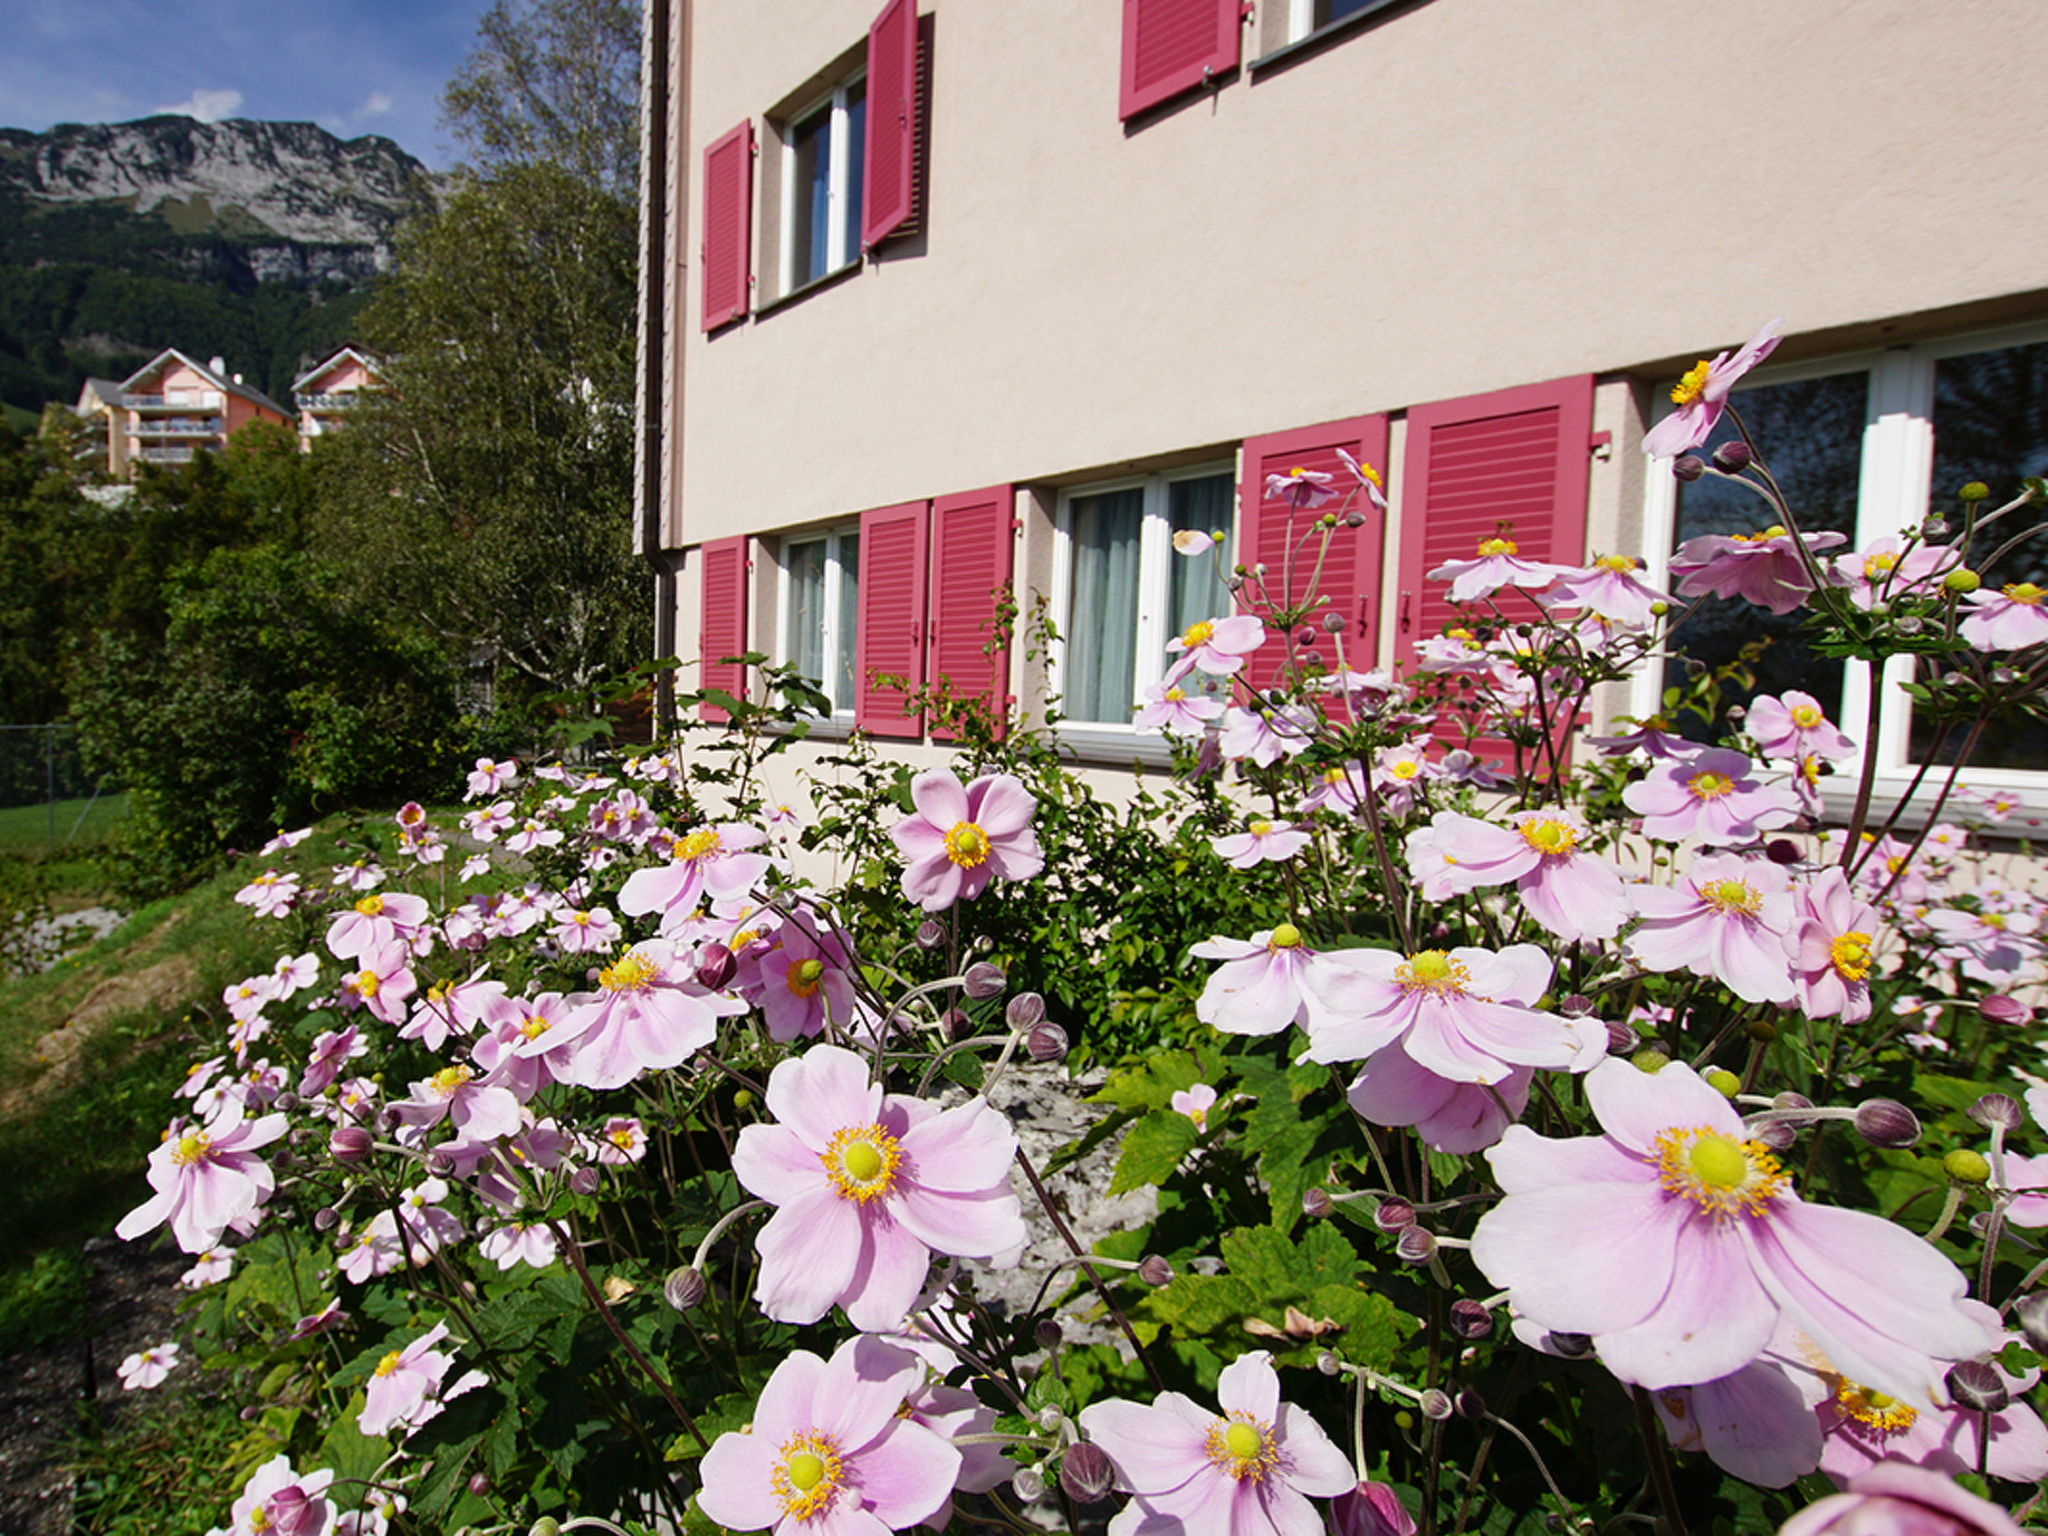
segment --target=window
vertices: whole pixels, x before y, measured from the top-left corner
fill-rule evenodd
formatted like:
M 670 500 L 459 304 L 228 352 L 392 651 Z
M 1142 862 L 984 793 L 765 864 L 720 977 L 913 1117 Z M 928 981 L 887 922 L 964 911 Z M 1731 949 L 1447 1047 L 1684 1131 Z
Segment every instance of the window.
M 1165 645 L 1195 622 L 1231 613 L 1234 605 L 1213 557 L 1195 559 L 1175 555 L 1171 540 L 1178 531 L 1229 529 L 1233 518 L 1233 467 L 1225 463 L 1077 489 L 1060 497 L 1054 580 L 1062 640 L 1053 657 L 1052 688 L 1062 696 L 1061 712 L 1073 721 L 1127 727 L 1144 690 L 1160 681 L 1170 662 Z M 1195 679 L 1221 688 L 1223 679 Z M 1223 568 L 1228 570 L 1229 546 L 1225 545 Z
M 1374 0 L 1290 0 L 1290 40 L 1299 40 L 1326 26 L 1368 9 Z
M 837 85 L 828 96 L 792 119 L 782 132 L 782 231 L 780 292 L 785 295 L 857 261 L 860 255 L 866 150 L 866 82 L 864 73 Z
M 1838 530 L 1853 550 L 1937 515 L 1958 523 L 1957 489 L 1973 479 L 1989 485 L 1995 507 L 2017 493 L 2022 477 L 2048 472 L 2048 326 L 2033 326 L 1857 355 L 1807 367 L 1757 370 L 1732 397 L 1806 531 Z M 1879 680 L 1867 665 L 1814 658 L 1796 639 L 1799 614 L 1778 621 L 1754 605 L 1709 599 L 1676 635 L 1688 654 L 1713 665 L 1732 658 L 1749 638 L 1770 638 L 1756 664 L 1758 694 L 1797 688 L 1816 695 L 1850 736 L 1876 755 L 1879 787 L 1900 794 L 1934 742 L 1897 685 L 1911 678 L 1910 659 L 1894 659 Z M 1748 491 L 1710 477 L 1686 486 L 1661 471 L 1649 476 L 1645 528 L 1653 572 L 1661 579 L 1672 548 L 1698 534 L 1755 531 L 1770 515 L 1764 503 Z M 2048 730 L 2021 718 L 1994 722 L 1976 748 L 1966 778 L 1978 784 L 2024 791 L 2030 804 L 2048 805 Z M 1991 585 L 2030 580 L 2048 583 L 2048 546 L 2030 539 L 1982 573 Z M 1970 555 L 1975 562 L 2043 515 L 2030 508 L 2012 515 Z M 1831 802 L 1848 803 L 1861 764 L 1851 763 L 1822 785 Z M 1630 706 L 1639 715 L 1658 712 L 1662 678 L 1640 680 Z M 1875 741 L 1866 741 L 1872 686 L 1879 687 L 1882 709 Z M 1726 417 L 1703 454 L 1734 431 Z M 1932 774 L 1922 796 L 1931 802 L 1942 776 Z
M 834 715 L 852 715 L 855 705 L 855 654 L 858 608 L 859 533 L 853 526 L 816 536 L 783 540 L 778 605 L 783 616 L 781 644 L 782 659 L 819 684 L 831 700 Z

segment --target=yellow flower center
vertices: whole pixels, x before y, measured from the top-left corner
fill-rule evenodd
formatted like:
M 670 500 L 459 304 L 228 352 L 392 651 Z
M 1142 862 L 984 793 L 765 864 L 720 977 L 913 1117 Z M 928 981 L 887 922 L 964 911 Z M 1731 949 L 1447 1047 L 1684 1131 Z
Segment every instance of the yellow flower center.
M 443 1099 L 451 1098 L 459 1088 L 471 1080 L 473 1075 L 469 1068 L 458 1065 L 445 1068 L 435 1074 L 431 1080 L 432 1089 Z
M 606 991 L 644 991 L 660 977 L 660 970 L 657 963 L 642 953 L 629 950 L 608 967 L 600 970 L 599 983 Z
M 550 1028 L 550 1022 L 537 1015 L 529 1015 L 519 1026 L 521 1034 L 529 1041 L 536 1039 Z
M 1820 725 L 1824 719 L 1823 713 L 1817 706 L 1804 704 L 1794 707 L 1789 713 L 1794 724 L 1802 730 L 1810 730 Z
M 1267 944 L 1268 950 L 1296 948 L 1302 944 L 1302 935 L 1294 924 L 1282 922 L 1271 931 Z
M 379 1378 L 388 1377 L 398 1369 L 401 1363 L 402 1352 L 394 1350 L 384 1355 L 374 1370 L 374 1374 Z
M 1671 398 L 1674 404 L 1683 407 L 1692 404 L 1701 396 L 1708 381 L 1711 368 L 1710 361 L 1700 360 L 1682 376 L 1679 382 L 1671 389 Z
M 1764 543 L 1776 538 L 1787 536 L 1787 529 L 1781 525 L 1774 525 L 1755 534 L 1734 534 L 1729 536 L 1733 541 L 1745 543 Z
M 271 1520 L 263 1506 L 258 1504 L 248 1512 L 247 1521 L 250 1529 L 259 1533 L 270 1529 L 272 1524 Z
M 877 1124 L 844 1127 L 833 1134 L 824 1153 L 819 1154 L 831 1183 L 843 1197 L 865 1204 L 891 1191 L 902 1156 L 898 1140 Z
M 697 860 L 705 858 L 717 852 L 722 841 L 716 829 L 707 827 L 692 832 L 677 841 L 673 849 L 673 857 L 679 860 Z
M 1421 763 L 1411 759 L 1402 759 L 1390 765 L 1389 772 L 1397 779 L 1406 780 L 1414 778 L 1420 771 Z
M 627 1124 L 610 1132 L 607 1139 L 620 1150 L 630 1152 L 637 1143 L 637 1135 L 635 1127 Z
M 587 911 L 578 910 L 571 913 L 571 921 L 578 926 L 587 926 L 591 921 L 591 914 Z
M 1575 849 L 1578 834 L 1571 826 L 1551 818 L 1538 818 L 1523 823 L 1519 830 L 1526 842 L 1540 853 L 1553 856 L 1569 854 Z
M 1719 913 L 1737 912 L 1753 916 L 1760 911 L 1762 896 L 1757 888 L 1740 879 L 1728 879 L 1713 882 L 1698 888 L 1700 897 Z
M 1835 1392 L 1835 1404 L 1843 1416 L 1884 1435 L 1899 1433 L 1910 1427 L 1917 1416 L 1916 1411 L 1888 1395 L 1844 1378 Z
M 807 959 L 790 966 L 786 974 L 786 983 L 790 992 L 801 998 L 807 999 L 817 994 L 825 968 L 818 959 Z
M 1271 834 L 1274 825 L 1269 820 L 1257 819 L 1249 822 L 1249 829 L 1254 836 L 1263 838 Z
M 1182 636 L 1182 644 L 1185 649 L 1191 650 L 1207 643 L 1213 635 L 1215 627 L 1212 622 L 1205 620 L 1192 624 Z
M 210 1139 L 202 1133 L 188 1132 L 180 1137 L 172 1153 L 173 1166 L 185 1167 L 206 1159 L 210 1151 Z
M 2048 594 L 2048 590 L 2030 582 L 2006 585 L 2003 589 L 2005 595 L 2013 601 L 2031 606 L 2038 606 Z
M 364 916 L 373 917 L 381 915 L 383 910 L 383 901 L 381 896 L 377 894 L 371 894 L 359 900 L 355 905 L 355 911 Z
M 1511 540 L 1499 536 L 1480 540 L 1476 550 L 1481 557 L 1513 556 L 1518 553 L 1518 546 Z
M 355 978 L 354 986 L 359 995 L 366 999 L 373 998 L 377 995 L 380 984 L 378 976 L 374 971 L 366 969 Z
M 1176 686 L 1166 690 L 1164 697 L 1165 701 L 1178 703 L 1185 700 L 1187 696 L 1184 690 Z
M 1687 788 L 1694 797 L 1703 800 L 1717 799 L 1731 792 L 1734 787 L 1734 780 L 1728 775 L 1714 771 L 1703 771 L 1687 779 Z
M 777 1462 L 771 1473 L 771 1488 L 789 1517 L 802 1522 L 828 1509 L 841 1485 L 842 1461 L 834 1438 L 812 1431 L 793 1435 L 780 1449 Z
M 1718 1220 L 1738 1214 L 1761 1215 L 1787 1182 L 1781 1168 L 1764 1143 L 1752 1140 L 1738 1141 L 1703 1126 L 1667 1128 L 1657 1139 L 1656 1150 L 1662 1188 L 1693 1201 Z
M 945 835 L 944 844 L 949 861 L 964 868 L 976 868 L 987 860 L 990 850 L 990 841 L 978 824 L 963 820 L 956 823 Z
M 1896 555 L 1888 553 L 1875 553 L 1865 557 L 1864 570 L 1866 580 L 1875 583 L 1887 576 L 1896 568 L 1899 559 Z
M 1604 555 L 1593 561 L 1596 568 L 1619 574 L 1627 574 L 1637 569 L 1637 564 L 1633 558 L 1623 555 Z
M 1220 1417 L 1213 1419 L 1206 1436 L 1205 1449 L 1208 1460 L 1236 1481 L 1261 1482 L 1278 1462 L 1278 1452 L 1269 1426 L 1240 1411 L 1234 1411 L 1228 1419 Z
M 2002 914 L 1988 913 L 1982 915 L 1980 920 L 1988 927 L 1998 930 L 2003 930 L 2006 926 L 2006 919 Z
M 1844 980 L 1854 982 L 1863 981 L 1869 974 L 1872 964 L 1871 935 L 1860 931 L 1849 931 L 1835 938 L 1830 945 L 1831 964 Z
M 1395 971 L 1394 980 L 1408 991 L 1425 991 L 1441 995 L 1464 995 L 1471 979 L 1468 968 L 1443 950 L 1426 950 L 1409 956 Z

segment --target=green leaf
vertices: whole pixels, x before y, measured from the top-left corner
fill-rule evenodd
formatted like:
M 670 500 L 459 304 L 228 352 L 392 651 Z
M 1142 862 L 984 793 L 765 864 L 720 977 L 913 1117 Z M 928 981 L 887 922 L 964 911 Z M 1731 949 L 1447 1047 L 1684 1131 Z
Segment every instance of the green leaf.
M 1201 1066 L 1193 1055 L 1184 1051 L 1166 1051 L 1152 1055 L 1143 1065 L 1114 1072 L 1108 1081 L 1089 1101 L 1133 1109 L 1156 1110 L 1168 1108 L 1173 1093 L 1187 1090 L 1204 1079 Z
M 715 1444 L 721 1434 L 738 1431 L 753 1418 L 758 1395 L 750 1391 L 728 1392 L 714 1400 L 709 1407 L 693 1411 L 693 1417 L 706 1442 Z M 672 1441 L 665 1454 L 669 1462 L 692 1462 L 706 1454 L 706 1447 L 685 1431 Z
M 1172 1175 L 1183 1157 L 1193 1150 L 1199 1139 L 1199 1132 L 1189 1117 L 1170 1110 L 1158 1110 L 1147 1114 L 1131 1125 L 1124 1138 L 1108 1193 L 1115 1195 L 1146 1185 L 1157 1185 Z

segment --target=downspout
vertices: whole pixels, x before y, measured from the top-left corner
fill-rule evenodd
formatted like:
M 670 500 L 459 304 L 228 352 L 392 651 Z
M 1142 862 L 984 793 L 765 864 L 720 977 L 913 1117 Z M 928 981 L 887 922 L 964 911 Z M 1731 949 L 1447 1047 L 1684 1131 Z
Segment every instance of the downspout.
M 663 441 L 670 382 L 664 378 L 665 336 L 668 329 L 669 178 L 671 117 L 670 61 L 672 0 L 643 0 L 640 143 L 638 318 L 636 353 L 636 412 L 634 502 L 634 552 L 648 562 L 654 579 L 653 658 L 665 660 L 676 653 L 676 577 L 663 543 Z M 654 712 L 657 734 L 666 735 L 674 726 L 672 672 L 656 675 Z M 680 389 L 681 345 L 674 347 L 675 389 Z

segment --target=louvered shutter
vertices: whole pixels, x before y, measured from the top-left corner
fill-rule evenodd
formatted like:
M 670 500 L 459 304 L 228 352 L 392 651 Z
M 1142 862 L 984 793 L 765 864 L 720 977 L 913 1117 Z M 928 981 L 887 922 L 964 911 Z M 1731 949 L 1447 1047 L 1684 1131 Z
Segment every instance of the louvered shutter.
M 700 619 L 700 681 L 705 688 L 719 688 L 736 697 L 746 696 L 745 668 L 732 659 L 747 652 L 746 600 L 748 565 L 748 539 L 743 536 L 708 542 L 701 548 L 702 576 Z M 730 713 L 721 707 L 707 703 L 700 706 L 700 717 L 712 721 L 727 721 Z
M 1397 656 L 1403 670 L 1412 669 L 1417 643 L 1443 631 L 1458 613 L 1447 597 L 1449 582 L 1427 580 L 1427 573 L 1448 561 L 1474 558 L 1479 544 L 1503 529 L 1523 559 L 1574 566 L 1584 560 L 1594 378 L 1582 376 L 1418 407 L 1409 412 L 1401 504 Z M 1533 600 L 1517 589 L 1502 589 L 1492 601 L 1511 619 L 1540 613 Z M 1476 743 L 1490 759 L 1503 755 L 1498 743 Z
M 749 119 L 710 145 L 704 154 L 704 209 L 700 264 L 702 271 L 702 328 L 708 332 L 743 317 L 749 310 L 752 168 L 754 145 L 752 123 Z
M 1243 0 L 1124 0 L 1120 105 L 1120 116 L 1126 120 L 1180 93 L 1238 69 Z
M 928 502 L 918 501 L 862 513 L 860 521 L 860 560 L 856 658 L 856 724 L 876 736 L 916 738 L 922 734 L 922 716 L 908 709 L 908 695 L 924 686 L 928 516 Z M 894 678 L 897 682 L 883 686 L 881 677 Z
M 933 505 L 928 675 L 934 683 L 945 680 L 954 699 L 980 699 L 1000 727 L 1008 708 L 1009 651 L 1006 644 L 993 653 L 986 652 L 995 624 L 998 591 L 1007 594 L 1012 576 L 1015 488 L 1006 484 L 984 490 L 939 498 Z M 954 739 L 935 726 L 934 739 Z
M 1239 502 L 1241 517 L 1235 562 L 1248 568 L 1263 562 L 1268 572 L 1264 587 L 1276 600 L 1285 593 L 1295 604 L 1305 599 L 1321 538 L 1309 531 L 1326 512 L 1355 510 L 1366 514 L 1366 524 L 1356 529 L 1340 527 L 1332 536 L 1316 594 L 1330 599 L 1306 620 L 1321 633 L 1323 616 L 1333 612 L 1344 620 L 1343 655 L 1351 670 L 1364 672 L 1378 664 L 1380 591 L 1385 535 L 1385 515 L 1370 501 L 1338 457 L 1339 448 L 1385 475 L 1387 462 L 1388 419 L 1380 413 L 1246 440 Z M 1338 498 L 1317 509 L 1295 510 L 1284 497 L 1267 497 L 1267 476 L 1297 469 L 1332 474 Z M 1265 645 L 1253 655 L 1244 676 L 1252 688 L 1269 689 L 1277 683 L 1289 649 L 1286 634 L 1270 630 Z M 1334 670 L 1337 659 L 1335 646 L 1319 638 L 1327 665 Z
M 918 109 L 916 0 L 889 0 L 870 28 L 869 37 L 861 243 L 864 249 L 873 247 L 911 219 L 914 204 Z

